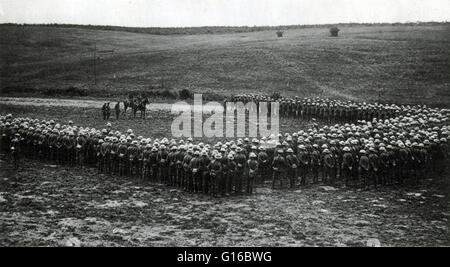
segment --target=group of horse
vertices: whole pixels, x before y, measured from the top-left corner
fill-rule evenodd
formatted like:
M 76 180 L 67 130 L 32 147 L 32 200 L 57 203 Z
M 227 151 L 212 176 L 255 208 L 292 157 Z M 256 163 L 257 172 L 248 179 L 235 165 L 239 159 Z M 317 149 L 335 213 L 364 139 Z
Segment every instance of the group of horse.
M 126 114 L 128 109 L 131 109 L 133 115 L 133 119 L 137 117 L 137 113 L 140 112 L 140 118 L 145 120 L 146 116 L 146 106 L 150 103 L 148 98 L 146 97 L 141 96 L 139 97 L 134 97 L 136 98 L 130 97 L 121 103 L 123 103 L 123 110 L 122 114 L 124 115 Z M 111 103 L 107 102 L 102 107 L 103 120 L 109 120 L 110 115 L 111 113 L 111 109 L 109 105 Z M 121 112 L 120 101 L 119 101 L 115 104 L 114 108 L 117 121 L 118 120 L 119 120 Z
M 129 98 L 123 102 L 124 108 L 124 113 L 125 115 L 129 107 L 130 108 L 131 108 L 133 115 L 135 119 L 137 114 L 138 110 L 140 113 L 140 118 L 145 120 L 146 116 L 146 106 L 150 103 L 148 98 L 146 97 L 138 97 L 136 98 Z

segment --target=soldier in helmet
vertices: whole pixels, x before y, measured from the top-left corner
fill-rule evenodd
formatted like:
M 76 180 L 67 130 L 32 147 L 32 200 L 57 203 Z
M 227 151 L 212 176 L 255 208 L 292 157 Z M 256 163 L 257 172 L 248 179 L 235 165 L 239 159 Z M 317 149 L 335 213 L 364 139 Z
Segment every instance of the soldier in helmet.
M 160 182 L 166 184 L 168 183 L 169 175 L 169 154 L 166 149 L 166 147 L 165 145 L 161 145 L 160 148 L 160 150 L 158 154 L 158 159 L 157 157 L 159 164 Z
M 308 170 L 309 170 L 310 162 L 309 154 L 305 146 L 305 145 L 302 144 L 298 146 L 298 152 L 297 157 L 299 164 L 298 170 L 300 178 L 300 185 L 306 185 Z
M 269 156 L 266 151 L 265 147 L 261 146 L 259 149 L 258 157 L 259 167 L 259 174 L 261 182 L 264 182 L 264 177 L 268 176 L 269 177 L 271 176 L 270 171 L 271 170 L 270 165 L 270 161 Z
M 258 172 L 259 165 L 256 154 L 252 152 L 249 156 L 249 160 L 247 162 L 248 169 L 247 182 L 247 186 L 246 191 L 248 194 L 252 194 L 253 192 L 254 182 Z
M 398 153 L 398 168 L 399 172 L 398 177 L 398 181 L 401 185 L 406 177 L 407 179 L 406 175 L 408 171 L 408 166 L 410 166 L 410 154 L 403 143 L 401 142 L 402 143 L 398 143 L 399 148 Z
M 379 157 L 377 152 L 375 148 L 374 147 L 370 147 L 369 150 L 369 157 L 368 155 L 369 163 L 369 174 L 370 180 L 372 180 L 376 188 L 377 184 L 381 184 L 378 179 L 379 165 Z
M 144 181 L 148 181 L 150 174 L 151 170 L 150 159 L 152 152 L 152 145 L 149 143 L 148 142 L 145 146 L 145 147 L 142 154 L 143 161 L 142 172 L 142 180 Z
M 348 186 L 348 181 L 353 178 L 352 172 L 353 173 L 354 162 L 355 160 L 353 155 L 351 152 L 350 148 L 346 146 L 346 147 L 343 148 L 344 153 L 343 154 L 341 170 L 341 173 L 344 179 L 345 185 L 346 186 Z
M 226 161 L 227 167 L 227 180 L 226 178 L 227 184 L 227 189 L 226 189 L 228 194 L 235 192 L 234 188 L 232 187 L 235 185 L 237 172 L 237 165 L 235 161 L 234 160 L 234 154 L 230 153 L 227 156 L 227 163 Z
M 75 154 L 76 142 L 75 135 L 73 131 L 70 131 L 68 135 L 65 136 L 65 138 L 63 138 L 63 143 L 65 154 L 66 152 L 65 162 L 71 165 L 74 163 L 76 163 Z
M 78 166 L 84 167 L 85 162 L 85 158 L 87 147 L 87 139 L 85 134 L 82 130 L 82 132 L 80 132 L 76 138 L 76 145 L 75 150 L 76 148 L 75 154 L 76 162 Z
M 221 161 L 222 156 L 220 153 L 216 153 L 213 160 L 209 164 L 208 168 L 210 172 L 211 182 L 211 186 L 210 193 L 213 197 L 217 196 L 217 190 L 219 181 L 220 183 L 222 173 L 222 169 L 223 167 Z
M 318 144 L 313 144 L 313 146 L 312 151 L 310 155 L 311 159 L 311 163 L 313 178 L 313 183 L 318 183 L 319 171 L 321 169 L 322 165 Z
M 150 170 L 150 180 L 154 182 L 156 182 L 160 180 L 159 175 L 159 170 L 158 153 L 159 151 L 157 147 L 156 148 L 157 144 L 154 144 L 152 147 L 150 156 L 149 157 L 148 166 L 149 164 Z
M 121 139 L 118 151 L 119 172 L 120 177 L 121 176 L 125 175 L 127 167 L 128 157 L 127 158 L 128 147 L 126 139 Z
M 288 148 L 287 151 L 286 161 L 287 165 L 287 174 L 290 184 L 290 188 L 294 188 L 296 184 L 296 181 L 298 177 L 298 171 L 299 161 L 292 148 Z
M 192 179 L 191 186 L 190 190 L 194 192 L 198 192 L 200 191 L 201 175 L 201 164 L 200 153 L 197 149 L 194 153 L 194 156 L 191 160 L 189 164 L 189 168 L 191 171 L 192 175 Z
M 361 150 L 360 152 L 359 165 L 358 172 L 359 170 L 359 179 L 363 181 L 365 189 L 369 188 L 368 187 L 368 181 L 367 183 L 369 173 L 370 163 L 369 159 L 365 150 Z
M 283 180 L 287 165 L 285 158 L 283 156 L 284 151 L 281 149 L 279 149 L 276 154 L 276 155 L 273 160 L 272 165 L 273 174 L 272 177 L 272 187 L 274 190 L 277 179 L 278 181 L 279 179 L 281 189 L 282 187 L 282 180 Z
M 192 173 L 190 167 L 190 163 L 193 157 L 193 150 L 189 148 L 184 158 L 183 159 L 183 178 L 182 185 L 183 189 L 188 190 L 189 190 L 191 185 Z
M 336 162 L 336 160 L 334 156 L 328 148 L 326 148 L 323 150 L 324 176 L 323 174 L 324 179 L 324 183 L 328 183 L 331 179 L 331 183 L 334 183 L 334 180 L 333 180 Z
M 133 140 L 127 149 L 128 163 L 129 175 L 132 176 L 136 174 L 137 174 L 138 153 L 138 142 L 135 140 Z
M 65 137 L 65 132 L 60 132 L 60 131 L 56 129 L 54 130 L 53 151 L 53 159 L 56 164 L 65 164 L 63 155 L 65 155 L 64 147 L 63 144 L 63 140 Z
M 392 170 L 390 165 L 391 165 L 388 152 L 385 146 L 380 146 L 379 151 L 380 151 L 379 160 L 379 177 L 380 182 L 382 185 L 386 185 L 388 183 L 390 175 L 392 175 L 390 173 Z
M 19 146 L 20 139 L 21 137 L 19 133 L 16 133 L 10 142 L 10 151 L 13 164 L 16 169 L 19 167 L 20 153 L 20 144 Z
M 180 145 L 179 148 L 179 150 L 176 156 L 176 165 L 177 171 L 176 180 L 176 184 L 178 187 L 182 187 L 183 185 L 184 177 L 183 162 L 184 158 L 186 155 L 186 150 L 184 145 Z
M 236 177 L 236 181 L 235 185 L 236 189 L 235 189 L 238 194 L 242 193 L 243 187 L 242 189 L 243 183 L 244 178 L 245 180 L 245 174 L 247 159 L 242 148 L 238 147 L 236 150 L 237 153 L 235 157 L 235 161 L 237 165 Z
M 99 159 L 97 165 L 98 173 L 102 173 L 104 168 L 104 163 L 103 159 L 105 155 L 104 156 L 103 151 L 102 149 L 104 141 L 103 139 L 99 139 L 98 141 L 97 150 L 97 158 Z
M 202 150 L 201 153 L 200 161 L 201 183 L 201 188 L 203 193 L 207 194 L 209 193 L 210 185 L 210 179 L 208 167 L 211 161 L 206 150 Z

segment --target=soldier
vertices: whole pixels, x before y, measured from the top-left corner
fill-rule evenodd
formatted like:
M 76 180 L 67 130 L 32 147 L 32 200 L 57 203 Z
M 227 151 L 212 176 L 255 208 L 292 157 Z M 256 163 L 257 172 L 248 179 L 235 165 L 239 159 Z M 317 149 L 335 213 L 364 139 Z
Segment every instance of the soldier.
M 110 139 L 110 150 L 109 165 L 109 169 L 111 174 L 116 174 L 118 173 L 119 159 L 119 148 L 120 146 L 119 141 L 117 137 L 113 137 L 111 138 Z
M 290 147 L 287 151 L 286 161 L 287 165 L 287 175 L 290 182 L 290 188 L 294 188 L 298 177 L 298 170 L 299 162 L 297 157 L 294 153 L 293 149 L 291 148 Z
M 63 139 L 63 143 L 65 150 L 66 155 L 65 162 L 71 165 L 74 163 L 76 163 L 75 153 L 76 143 L 75 135 L 73 131 L 70 131 L 68 135 Z
M 192 178 L 192 174 L 190 168 L 190 163 L 193 157 L 193 151 L 192 149 L 188 149 L 187 153 L 183 159 L 183 173 L 182 188 L 186 190 L 189 190 L 190 188 L 190 182 Z
M 220 181 L 222 173 L 222 169 L 223 167 L 221 161 L 220 161 L 222 157 L 220 153 L 216 153 L 213 160 L 209 164 L 208 168 L 210 172 L 211 182 L 211 186 L 210 193 L 214 198 L 217 194 L 217 190 L 219 180 Z
M 321 168 L 322 163 L 321 160 L 320 154 L 318 150 L 319 149 L 317 144 L 313 144 L 313 148 L 311 154 L 311 165 L 313 177 L 313 183 L 318 183 L 319 171 Z
M 365 190 L 366 189 L 368 189 L 368 184 L 367 182 L 370 165 L 369 159 L 365 150 L 361 150 L 360 152 L 359 165 L 359 176 L 360 180 L 363 180 Z
M 324 183 L 328 183 L 331 179 L 331 183 L 332 185 L 334 183 L 334 179 L 332 179 L 334 177 L 334 173 L 336 162 L 334 155 L 333 155 L 329 149 L 325 148 L 323 151 L 324 174 Z
M 157 143 L 152 146 L 151 153 L 148 164 L 150 167 L 151 172 L 151 176 L 150 180 L 154 182 L 156 182 L 160 180 L 159 175 L 159 170 L 158 153 L 159 151 L 157 147 L 156 148 Z
M 100 148 L 101 154 L 102 167 L 102 171 L 106 174 L 110 174 L 110 168 L 109 170 L 110 164 L 110 154 L 111 148 L 110 137 L 105 137 L 104 141 L 101 146 Z
M 424 173 L 424 169 L 426 168 L 426 164 L 428 160 L 428 153 L 426 149 L 425 148 L 423 143 L 419 143 L 421 144 L 416 144 L 415 148 L 413 152 L 415 156 L 416 162 L 415 171 L 416 183 L 420 183 L 420 177 L 423 177 Z
M 119 175 L 122 176 L 125 174 L 127 165 L 128 158 L 127 156 L 128 148 L 126 139 L 121 139 L 118 151 L 119 170 Z
M 268 176 L 269 177 L 271 176 L 270 169 L 269 155 L 267 153 L 265 147 L 261 146 L 260 146 L 258 155 L 259 169 L 259 174 L 260 180 L 263 184 L 264 180 L 264 177 Z
M 160 148 L 160 150 L 158 154 L 159 169 L 160 177 L 160 182 L 166 184 L 168 183 L 169 177 L 169 155 L 166 149 L 166 147 L 165 145 L 161 145 Z
M 102 172 L 104 167 L 103 166 L 104 162 L 103 160 L 104 156 L 102 152 L 102 149 L 104 141 L 103 139 L 99 139 L 98 144 L 96 147 L 97 149 L 97 158 L 99 158 L 97 167 L 98 171 L 98 173 L 100 173 Z
M 184 145 L 180 145 L 178 154 L 176 156 L 176 165 L 177 171 L 176 180 L 176 184 L 178 187 L 182 187 L 183 185 L 182 183 L 184 179 L 183 161 L 185 156 L 186 156 L 186 150 Z
M 300 185 L 306 185 L 308 171 L 309 169 L 310 160 L 309 155 L 307 151 L 305 146 L 302 144 L 298 146 L 298 152 L 299 150 L 297 157 L 299 162 L 299 166 L 298 170 L 299 170 L 300 181 Z
M 242 193 L 243 179 L 245 178 L 245 174 L 247 159 L 241 147 L 236 148 L 237 155 L 235 157 L 235 161 L 237 165 L 236 178 L 235 189 L 237 194 L 238 194 Z
M 201 156 L 200 160 L 201 164 L 200 170 L 201 174 L 201 184 L 202 192 L 206 194 L 210 193 L 209 192 L 210 186 L 210 180 L 208 167 L 211 161 L 206 150 L 204 150 L 201 152 Z
M 175 143 L 172 143 L 169 154 L 169 185 L 174 185 L 176 184 L 177 166 L 177 157 L 179 152 L 177 147 Z
M 286 167 L 286 162 L 284 157 L 283 156 L 283 150 L 279 149 L 281 150 L 278 150 L 276 155 L 272 163 L 273 174 L 272 177 L 272 189 L 276 189 L 275 188 L 276 179 L 280 181 L 280 188 L 282 188 L 282 180 L 283 180 Z
M 129 175 L 132 176 L 136 174 L 137 169 L 138 151 L 138 147 L 137 149 L 138 142 L 135 140 L 131 142 L 127 149 L 128 163 Z
M 253 193 L 254 181 L 258 172 L 259 165 L 256 154 L 252 152 L 249 157 L 247 164 L 249 171 L 247 177 L 247 187 L 246 191 L 248 194 L 252 194 Z
M 51 162 L 56 160 L 57 146 L 57 140 L 59 135 L 59 131 L 56 129 L 52 129 L 48 137 L 48 143 L 49 159 Z
M 11 157 L 15 168 L 16 170 L 19 166 L 20 156 L 20 144 L 19 146 L 20 138 L 21 138 L 19 133 L 16 133 L 12 139 L 10 143 L 10 149 Z
M 410 161 L 410 157 L 409 152 L 406 148 L 403 142 L 398 143 L 398 147 L 399 145 L 398 156 L 398 181 L 401 185 L 402 184 L 405 178 L 408 171 L 408 166 L 410 166 L 409 161 Z
M 389 159 L 389 155 L 385 147 L 383 146 L 382 145 L 379 149 L 380 153 L 379 160 L 379 168 L 380 176 L 379 174 L 380 182 L 382 185 L 386 185 L 390 179 L 390 178 L 391 164 Z
M 201 167 L 200 152 L 195 150 L 194 155 L 189 164 L 189 169 L 191 170 L 192 176 L 192 181 L 190 186 L 190 190 L 194 192 L 199 192 L 201 180 Z
M 76 138 L 76 156 L 75 154 L 76 160 L 75 159 L 76 163 L 79 166 L 84 167 L 86 150 L 87 140 L 84 131 L 80 131 L 79 135 Z
M 142 181 L 148 181 L 150 173 L 151 167 L 149 163 L 152 152 L 151 153 L 152 147 L 153 146 L 149 143 L 147 143 L 142 153 L 142 170 L 141 177 Z
M 227 156 L 227 171 L 228 169 L 227 176 L 227 189 L 226 189 L 228 194 L 233 193 L 237 192 L 236 191 L 233 187 L 235 185 L 237 172 L 237 165 L 235 161 L 234 160 L 234 155 L 231 153 L 230 152 Z
M 54 152 L 54 160 L 56 164 L 65 164 L 63 156 L 65 153 L 63 144 L 63 140 L 65 137 L 65 132 L 60 132 L 59 130 L 55 129 L 54 142 L 53 146 Z
M 375 188 L 377 185 L 382 183 L 378 180 L 379 162 L 379 157 L 374 147 L 370 147 L 369 150 L 369 157 L 368 155 L 369 163 L 369 176 L 370 178 L 373 182 Z
M 354 162 L 355 160 L 352 153 L 351 152 L 350 148 L 346 146 L 343 149 L 344 152 L 342 161 L 341 174 L 342 174 L 344 178 L 345 186 L 348 186 L 348 181 L 353 177 L 352 173 L 353 173 Z

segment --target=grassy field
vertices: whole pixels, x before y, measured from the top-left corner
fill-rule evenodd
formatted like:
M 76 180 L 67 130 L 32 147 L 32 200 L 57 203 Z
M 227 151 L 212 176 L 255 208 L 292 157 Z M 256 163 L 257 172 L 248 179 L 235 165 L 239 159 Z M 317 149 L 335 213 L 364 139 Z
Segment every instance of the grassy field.
M 280 92 L 285 95 L 313 95 L 362 100 L 376 100 L 406 103 L 421 103 L 450 106 L 450 24 L 427 26 L 355 26 L 342 28 L 339 38 L 329 38 L 328 28 L 310 28 L 285 30 L 283 38 L 277 38 L 274 31 L 267 31 L 223 34 L 163 35 L 87 29 L 31 26 L 21 27 L 4 25 L 0 27 L 0 39 L 1 95 L 39 95 L 49 89 L 62 90 L 72 86 L 86 91 L 91 96 L 118 96 L 136 90 L 157 90 L 163 88 L 174 90 L 189 89 L 193 91 L 217 95 L 226 95 L 245 92 L 254 93 L 267 93 Z M 94 85 L 94 46 L 98 49 L 96 65 L 98 84 Z

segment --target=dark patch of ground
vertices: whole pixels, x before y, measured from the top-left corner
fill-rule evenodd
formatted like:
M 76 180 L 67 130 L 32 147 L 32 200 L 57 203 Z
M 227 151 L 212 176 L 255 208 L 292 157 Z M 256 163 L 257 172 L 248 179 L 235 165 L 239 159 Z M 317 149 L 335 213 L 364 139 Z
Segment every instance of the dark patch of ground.
M 328 187 L 317 185 L 293 189 L 272 190 L 265 186 L 258 187 L 255 195 L 224 198 L 216 198 L 188 193 L 156 184 L 145 184 L 134 179 L 100 175 L 93 169 L 66 168 L 25 160 L 17 170 L 3 156 L 0 163 L 0 246 L 7 246 L 187 246 L 364 246 L 374 238 L 380 241 L 382 246 L 450 246 L 449 221 L 449 197 L 448 168 L 443 172 L 423 181 L 419 186 L 391 187 L 367 191 Z

